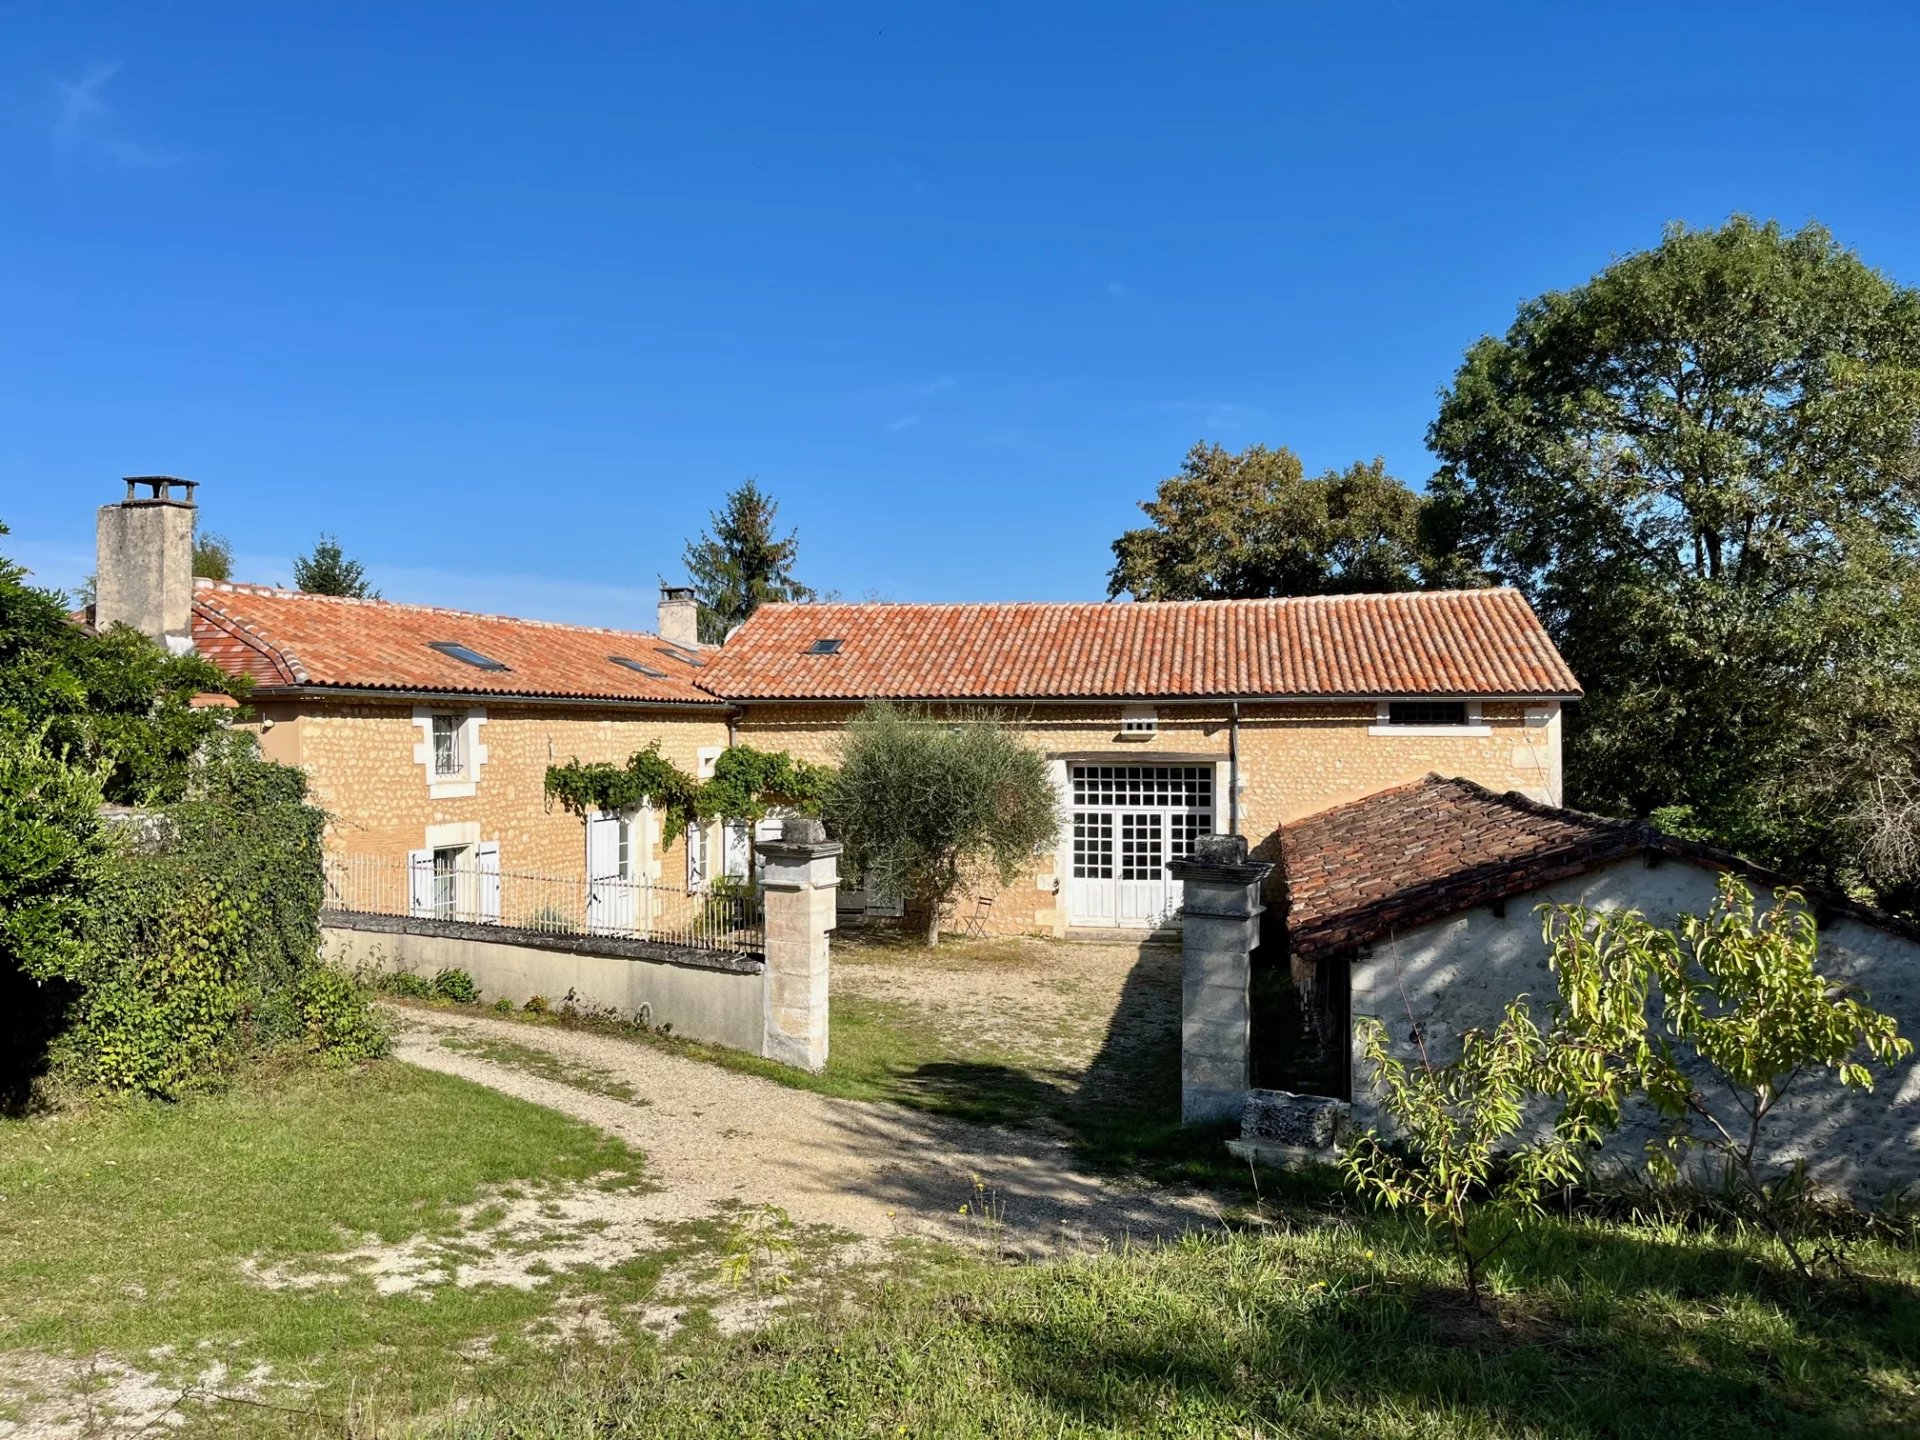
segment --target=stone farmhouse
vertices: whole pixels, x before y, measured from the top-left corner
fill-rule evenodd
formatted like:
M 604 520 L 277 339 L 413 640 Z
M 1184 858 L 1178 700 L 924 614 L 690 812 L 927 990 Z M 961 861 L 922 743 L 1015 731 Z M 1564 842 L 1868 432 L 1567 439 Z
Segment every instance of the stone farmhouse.
M 307 770 L 316 802 L 330 814 L 329 855 L 390 870 L 413 912 L 508 922 L 497 875 L 542 877 L 557 908 L 583 892 L 618 924 L 622 888 L 637 882 L 696 893 L 718 874 L 745 875 L 753 842 L 744 827 L 716 824 L 668 841 L 655 815 L 568 815 L 543 789 L 549 763 L 622 761 L 651 743 L 690 774 L 704 774 L 732 742 L 827 762 L 848 719 L 864 701 L 883 697 L 964 713 L 988 707 L 1010 718 L 1047 755 L 1066 821 L 1054 850 L 978 914 L 984 929 L 1051 935 L 1154 928 L 1171 920 L 1180 897 L 1165 868 L 1204 834 L 1245 834 L 1257 854 L 1276 859 L 1283 825 L 1435 771 L 1553 802 L 1561 798 L 1560 710 L 1580 689 L 1524 600 L 1511 590 L 1301 599 L 1139 604 L 810 604 L 764 606 L 721 647 L 699 645 L 691 592 L 665 588 L 654 635 L 191 579 L 192 489 L 150 479 L 146 495 L 101 508 L 97 624 L 128 621 L 254 682 L 249 703 L 266 755 Z

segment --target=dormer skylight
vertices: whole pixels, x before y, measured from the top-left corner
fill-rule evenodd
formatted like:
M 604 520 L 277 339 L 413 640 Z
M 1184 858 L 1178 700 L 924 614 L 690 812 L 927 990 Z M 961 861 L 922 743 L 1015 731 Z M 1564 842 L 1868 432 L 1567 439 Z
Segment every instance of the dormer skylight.
M 461 643 L 449 641 L 428 642 L 428 648 L 469 665 L 486 671 L 507 672 L 511 668 L 503 663 L 486 656 Z
M 608 657 L 610 662 L 651 678 L 662 679 L 669 678 L 667 673 L 651 667 L 630 657 L 617 655 Z
M 839 652 L 844 642 L 842 638 L 819 638 L 812 643 L 807 653 L 814 655 L 833 655 Z

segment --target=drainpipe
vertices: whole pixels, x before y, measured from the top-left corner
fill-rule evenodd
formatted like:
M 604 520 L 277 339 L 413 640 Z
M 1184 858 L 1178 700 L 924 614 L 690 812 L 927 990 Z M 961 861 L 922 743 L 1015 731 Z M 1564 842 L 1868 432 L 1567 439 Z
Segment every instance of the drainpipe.
M 1229 834 L 1240 835 L 1239 780 L 1239 725 L 1240 715 L 1238 701 L 1231 702 L 1229 752 Z

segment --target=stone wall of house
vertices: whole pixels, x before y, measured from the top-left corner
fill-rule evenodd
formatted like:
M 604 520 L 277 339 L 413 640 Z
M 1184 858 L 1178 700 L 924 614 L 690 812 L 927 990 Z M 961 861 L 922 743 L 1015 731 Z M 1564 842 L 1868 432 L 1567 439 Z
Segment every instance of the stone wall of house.
M 1350 969 L 1352 1017 L 1376 1016 L 1386 1025 L 1396 1057 L 1416 1057 L 1415 1030 L 1436 1061 L 1457 1055 L 1459 1035 L 1466 1029 L 1492 1027 L 1511 998 L 1526 993 L 1542 1018 L 1554 988 L 1536 907 L 1544 903 L 1634 908 L 1663 925 L 1682 913 L 1704 913 L 1714 900 L 1718 876 L 1701 866 L 1670 858 L 1652 867 L 1637 856 L 1506 901 L 1504 917 L 1483 906 L 1375 943 Z M 1802 1080 L 1769 1121 L 1768 1164 L 1782 1168 L 1803 1158 L 1817 1181 L 1869 1203 L 1920 1178 L 1920 1064 L 1911 1058 L 1890 1076 L 1878 1069 L 1872 1092 L 1849 1091 L 1827 1080 Z M 1821 950 L 1824 973 L 1862 986 L 1876 1007 L 1897 1017 L 1903 1034 L 1920 1043 L 1920 943 L 1844 916 L 1822 925 Z M 1655 1128 L 1655 1116 L 1642 1108 L 1609 1146 L 1608 1157 L 1622 1166 L 1636 1163 Z M 1356 1056 L 1351 1080 L 1357 1126 L 1383 1124 L 1366 1062 Z
M 570 761 L 624 763 L 628 756 L 658 739 L 663 756 L 696 775 L 703 747 L 715 752 L 728 742 L 724 714 L 716 711 L 569 708 L 496 703 L 419 707 L 410 702 L 325 703 L 277 701 L 260 704 L 263 750 L 269 756 L 307 769 L 314 801 L 330 816 L 326 841 L 330 853 L 396 859 L 435 843 L 499 842 L 501 869 L 572 877 L 585 874 L 584 822 L 546 797 L 544 782 L 547 765 Z M 467 732 L 471 785 L 437 785 L 429 771 L 430 735 L 417 718 L 431 707 L 485 719 Z M 646 839 L 651 872 L 671 886 L 684 880 L 683 840 L 663 851 L 656 823 Z M 472 755 L 483 746 L 484 758 L 475 766 Z
M 1240 710 L 1241 831 L 1249 838 L 1255 859 L 1278 861 L 1276 833 L 1284 822 L 1435 772 L 1464 776 L 1498 791 L 1517 790 L 1556 804 L 1560 796 L 1560 724 L 1558 704 L 1486 703 L 1476 734 L 1376 733 L 1378 716 L 1373 703 L 1242 703 Z M 1059 763 L 1058 781 L 1065 784 L 1065 763 L 1091 760 L 1113 764 L 1192 762 L 1216 765 L 1216 829 L 1228 829 L 1226 764 L 1230 751 L 1228 706 L 1156 706 L 1157 731 L 1148 739 L 1121 736 L 1122 705 L 999 705 L 1024 737 Z M 736 724 L 740 742 L 820 763 L 835 763 L 840 738 L 857 705 L 749 703 Z M 1068 920 L 1062 899 L 1067 858 L 1063 849 L 1045 857 L 1028 873 L 995 893 L 992 928 L 998 932 L 1065 934 Z

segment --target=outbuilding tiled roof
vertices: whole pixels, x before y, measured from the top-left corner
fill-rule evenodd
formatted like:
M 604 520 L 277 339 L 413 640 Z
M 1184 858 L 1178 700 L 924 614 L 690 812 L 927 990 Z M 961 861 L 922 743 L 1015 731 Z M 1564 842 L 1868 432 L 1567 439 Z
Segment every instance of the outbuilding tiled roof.
M 1525 600 L 1514 590 L 1492 590 L 1254 600 L 1119 603 L 779 604 L 759 608 L 716 655 L 701 683 L 731 699 L 979 699 L 1177 697 L 1578 696 L 1579 686 Z
M 1301 964 L 1341 956 L 1382 937 L 1533 890 L 1633 855 L 1654 854 L 1743 875 L 1762 889 L 1791 885 L 1789 878 L 1724 851 L 1664 835 L 1647 824 L 1606 818 L 1541 803 L 1516 793 L 1498 794 L 1466 779 L 1430 776 L 1285 825 L 1280 838 L 1289 905 L 1287 926 L 1291 958 Z M 1828 891 L 1800 886 L 1817 908 L 1849 916 L 1897 933 L 1920 939 L 1920 927 Z
M 192 633 L 197 650 L 230 675 L 247 676 L 263 691 L 279 688 L 318 688 L 718 705 L 724 703 L 695 682 L 702 669 L 652 634 L 477 614 L 435 607 L 315 595 L 284 589 L 199 581 L 195 588 Z M 436 643 L 464 646 L 507 668 L 484 670 L 431 647 Z M 657 678 L 612 662 L 620 655 L 660 672 Z

